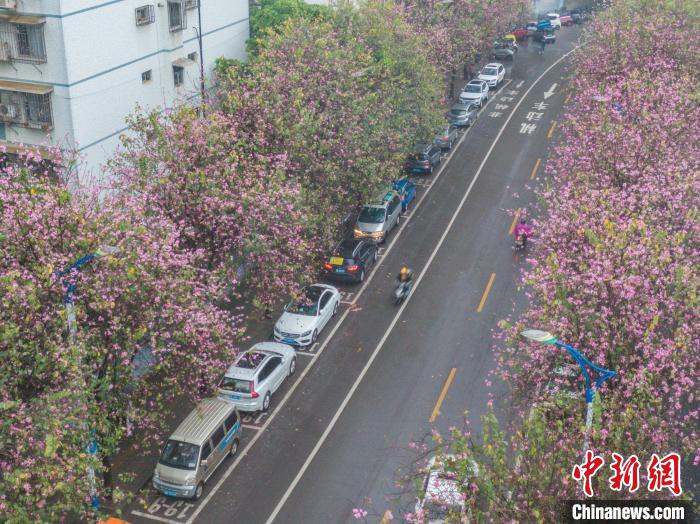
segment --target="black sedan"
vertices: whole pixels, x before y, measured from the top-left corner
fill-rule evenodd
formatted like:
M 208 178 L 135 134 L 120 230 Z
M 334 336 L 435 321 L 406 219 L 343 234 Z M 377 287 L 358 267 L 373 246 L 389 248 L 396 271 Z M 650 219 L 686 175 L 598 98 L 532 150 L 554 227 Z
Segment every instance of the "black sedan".
M 337 280 L 356 282 L 360 282 L 364 281 L 366 275 L 374 265 L 377 259 L 377 247 L 375 243 L 367 240 L 359 239 L 345 239 L 337 245 L 327 263 L 323 266 L 327 277 Z

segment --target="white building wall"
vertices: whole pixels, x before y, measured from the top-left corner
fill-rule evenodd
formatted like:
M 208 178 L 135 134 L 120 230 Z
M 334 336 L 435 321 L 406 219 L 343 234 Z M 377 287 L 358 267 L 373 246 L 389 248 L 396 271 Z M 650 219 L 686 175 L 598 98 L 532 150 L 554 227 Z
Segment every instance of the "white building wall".
M 0 79 L 52 84 L 54 91 L 52 96 L 54 128 L 50 133 L 51 142 L 62 144 L 75 143 L 87 166 L 95 172 L 117 147 L 120 134 L 126 131 L 126 116 L 134 111 L 137 105 L 146 109 L 169 107 L 197 96 L 199 91 L 199 50 L 195 27 L 198 27 L 197 9 L 186 10 L 186 29 L 173 32 L 169 30 L 167 0 L 18 0 L 17 13 L 45 16 L 46 64 L 0 64 Z M 249 35 L 248 0 L 201 0 L 205 75 L 209 76 L 218 57 L 245 59 L 245 42 Z M 45 132 L 6 125 L 6 137 L 8 141 L 41 144 L 46 142 Z M 175 88 L 172 68 L 173 62 L 195 52 L 198 60 L 185 66 L 185 83 Z M 135 22 L 135 8 L 148 4 L 155 5 L 155 22 L 138 27 Z M 151 80 L 143 84 L 141 74 L 151 69 Z

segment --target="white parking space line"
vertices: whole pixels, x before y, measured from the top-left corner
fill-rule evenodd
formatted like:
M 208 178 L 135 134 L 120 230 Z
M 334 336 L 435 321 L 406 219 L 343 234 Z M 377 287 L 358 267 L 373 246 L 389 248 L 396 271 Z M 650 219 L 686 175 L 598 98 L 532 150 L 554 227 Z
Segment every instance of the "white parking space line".
M 153 515 L 136 510 L 132 510 L 130 513 L 141 517 L 160 522 L 163 522 L 171 524 L 183 524 L 183 522 L 169 519 L 164 517 L 161 517 Z
M 275 418 L 277 414 L 285 405 L 298 386 L 324 351 L 330 341 L 353 309 L 347 307 L 330 332 L 321 344 L 319 350 L 314 354 L 310 363 L 302 372 L 266 420 L 257 433 L 253 437 L 248 445 L 241 449 L 235 460 L 229 467 L 224 474 L 201 501 L 185 524 L 191 524 L 218 491 L 233 471 L 247 454 L 264 431 Z M 473 129 L 473 124 L 463 133 L 458 142 L 451 150 L 448 158 L 443 161 L 431 182 L 417 200 L 413 209 L 417 210 L 426 199 L 434 184 L 438 181 L 455 152 Z M 381 256 L 378 260 L 377 264 L 350 304 L 355 305 L 371 282 L 386 257 Z M 393 237 L 388 247 L 379 249 L 385 249 L 384 254 L 388 254 L 396 244 L 406 227 L 401 227 Z M 488 106 L 492 99 L 489 99 L 484 107 Z M 509 80 L 502 86 L 505 87 L 511 81 Z M 276 508 L 275 515 L 280 510 Z
M 259 431 L 261 428 L 262 427 L 246 424 L 241 424 L 242 427 L 248 429 Z
M 257 424 L 259 424 L 262 419 L 266 414 L 266 413 L 262 412 L 264 413 L 260 413 L 260 414 L 257 418 L 254 423 Z
M 454 223 L 491 154 L 514 114 L 533 88 L 548 72 L 572 52 L 578 48 L 578 46 L 562 56 L 546 69 L 535 81 L 516 104 L 500 129 L 483 159 L 451 219 L 432 252 L 425 266 L 418 276 L 411 291 L 402 304 L 356 380 L 301 468 L 267 520 L 265 524 L 271 524 L 275 519 L 320 449 L 337 422 L 361 382 L 388 338 L 403 312 L 410 301 L 428 270 Z

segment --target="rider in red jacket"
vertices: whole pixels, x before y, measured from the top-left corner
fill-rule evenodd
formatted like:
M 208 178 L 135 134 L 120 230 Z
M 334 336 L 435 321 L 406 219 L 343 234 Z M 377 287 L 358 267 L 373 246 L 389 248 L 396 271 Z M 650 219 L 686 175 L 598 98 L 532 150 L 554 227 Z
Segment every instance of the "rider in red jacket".
M 516 239 L 521 236 L 523 237 L 523 247 L 526 243 L 528 237 L 532 236 L 533 231 L 531 225 L 527 223 L 526 218 L 520 218 L 519 222 L 516 225 L 513 232 Z

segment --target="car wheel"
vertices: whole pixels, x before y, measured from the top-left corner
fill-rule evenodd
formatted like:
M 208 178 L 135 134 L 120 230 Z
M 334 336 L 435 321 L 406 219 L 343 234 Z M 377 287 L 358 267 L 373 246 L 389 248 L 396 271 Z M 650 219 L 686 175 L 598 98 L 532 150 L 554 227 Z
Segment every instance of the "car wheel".
M 238 439 L 234 439 L 230 449 L 229 452 L 229 454 L 232 458 L 237 452 L 237 450 L 239 446 L 239 441 Z
M 332 316 L 336 316 L 339 308 L 338 302 L 336 302 L 334 308 L 332 315 Z M 364 270 L 363 273 L 364 275 Z
M 431 164 L 428 171 L 428 175 L 432 175 L 433 173 L 433 169 L 434 169 L 432 164 Z
M 401 214 L 397 215 L 397 219 L 394 227 L 395 227 L 399 226 L 400 222 L 400 215 Z
M 318 337 L 318 330 L 315 329 L 312 334 L 311 344 L 315 343 Z
M 373 256 L 373 261 L 376 262 L 378 258 L 378 251 L 375 249 Z
M 267 412 L 269 410 L 270 404 L 270 400 L 271 396 L 269 392 L 267 392 L 263 400 L 262 409 L 263 412 Z
M 363 269 L 359 277 L 359 281 L 360 283 L 364 282 L 365 274 Z
M 296 359 L 297 358 L 293 357 L 290 363 L 289 371 L 288 376 L 292 376 L 295 372 L 296 368 Z
M 194 500 L 198 500 L 201 496 L 203 491 L 203 483 L 201 482 L 197 485 L 193 498 Z

